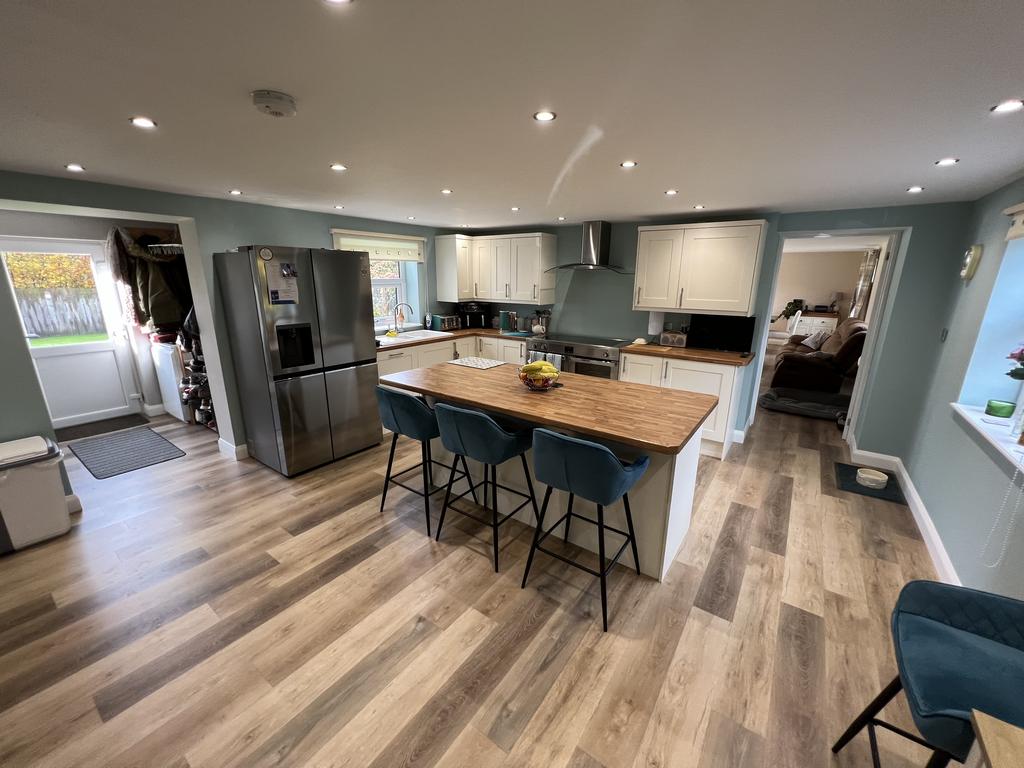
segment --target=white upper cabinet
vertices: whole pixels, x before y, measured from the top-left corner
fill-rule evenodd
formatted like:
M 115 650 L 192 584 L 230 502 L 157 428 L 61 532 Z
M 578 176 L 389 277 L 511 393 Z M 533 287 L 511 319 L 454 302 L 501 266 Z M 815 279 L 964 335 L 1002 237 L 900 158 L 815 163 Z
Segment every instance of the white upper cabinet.
M 675 308 L 679 306 L 679 277 L 684 234 L 681 230 L 658 230 L 640 231 L 638 241 L 634 302 L 636 307 Z
M 634 298 L 634 309 L 667 310 L 713 314 L 749 316 L 753 311 L 757 280 L 763 250 L 766 221 L 750 221 L 644 227 L 639 229 Z
M 556 265 L 556 237 L 549 234 L 532 233 L 489 236 L 446 235 L 435 238 L 435 254 L 438 301 L 452 302 L 478 299 L 501 303 L 530 304 L 550 304 L 554 303 L 555 275 L 546 271 Z

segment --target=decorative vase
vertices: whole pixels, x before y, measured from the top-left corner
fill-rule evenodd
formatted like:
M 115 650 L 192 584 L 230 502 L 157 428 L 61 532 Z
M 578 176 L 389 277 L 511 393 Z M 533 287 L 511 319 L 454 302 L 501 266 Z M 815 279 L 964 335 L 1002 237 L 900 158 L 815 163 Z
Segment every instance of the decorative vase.
M 1011 421 L 1011 437 L 1015 439 L 1020 439 L 1024 434 L 1024 383 L 1019 390 L 1017 400 L 1017 405 Z

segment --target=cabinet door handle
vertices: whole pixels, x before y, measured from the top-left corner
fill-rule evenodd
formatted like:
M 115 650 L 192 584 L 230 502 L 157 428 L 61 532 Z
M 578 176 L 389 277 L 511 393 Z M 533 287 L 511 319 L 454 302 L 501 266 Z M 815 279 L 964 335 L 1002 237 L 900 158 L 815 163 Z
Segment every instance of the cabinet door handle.
M 638 306 L 640 303 L 640 298 L 642 287 L 643 286 L 638 286 L 637 289 L 636 302 L 635 302 Z
M 628 369 L 628 358 L 623 357 L 622 360 L 622 372 L 623 374 L 627 373 Z
M 405 354 L 402 352 L 396 352 L 388 355 L 389 358 L 395 358 L 403 356 Z
M 538 297 L 537 294 L 537 286 L 535 283 L 533 286 L 533 298 L 535 301 Z
M 476 296 L 478 295 L 478 285 L 475 281 L 474 284 L 474 288 L 473 295 Z
M 510 284 L 506 282 L 506 289 L 505 294 L 506 298 L 510 298 Z
M 680 289 L 678 305 L 682 306 L 681 305 L 683 301 L 684 288 L 681 287 Z
M 662 379 L 663 381 L 667 380 L 668 363 L 667 359 L 665 362 L 664 360 L 663 371 Z

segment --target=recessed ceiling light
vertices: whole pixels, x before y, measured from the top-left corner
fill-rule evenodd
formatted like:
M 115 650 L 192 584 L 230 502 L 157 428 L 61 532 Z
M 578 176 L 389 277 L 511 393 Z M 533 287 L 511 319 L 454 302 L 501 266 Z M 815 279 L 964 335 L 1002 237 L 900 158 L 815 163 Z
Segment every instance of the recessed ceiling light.
M 414 220 L 415 220 L 416 217 L 414 216 L 407 216 L 407 219 L 411 221 Z
M 912 194 L 916 194 L 920 193 L 925 189 L 921 186 L 918 185 L 914 185 L 907 188 L 905 192 Z
M 354 0 L 324 0 L 327 4 L 332 5 L 344 5 L 351 4 Z
M 706 207 L 702 204 L 697 204 L 692 207 L 696 210 L 702 210 Z
M 517 206 L 513 206 L 511 209 L 512 212 L 519 212 L 520 208 Z
M 1018 99 L 1008 99 L 1010 100 L 1005 100 L 996 105 L 991 107 L 990 111 L 996 113 L 1007 113 L 1016 112 L 1024 109 L 1024 100 Z
M 637 162 L 632 160 L 626 160 L 622 162 L 621 161 L 620 166 L 625 169 L 629 169 L 633 168 L 637 166 Z
M 567 217 L 563 216 L 559 216 L 558 219 L 558 221 L 565 221 Z
M 344 206 L 342 205 L 336 205 L 333 207 L 337 210 L 341 210 L 344 209 Z
M 229 189 L 229 194 L 233 196 L 240 196 L 242 195 L 242 191 L 237 189 L 231 189 L 230 191 Z
M 446 195 L 450 195 L 452 194 L 452 190 L 447 188 L 445 188 L 440 190 L 441 194 Z
M 675 189 L 669 189 L 665 191 L 665 194 L 669 196 L 674 196 L 678 194 L 678 191 Z
M 461 224 L 463 225 L 459 225 L 463 228 L 468 228 L 471 226 L 468 224 Z
M 942 167 L 947 167 L 955 165 L 959 162 L 959 158 L 951 157 L 946 157 L 940 159 L 935 162 L 935 165 Z
M 819 233 L 814 236 L 814 238 L 820 238 L 818 239 L 826 238 L 830 238 L 832 234 L 826 233 Z
M 346 166 L 340 163 L 333 163 L 330 165 L 330 169 L 337 172 L 342 172 L 347 170 Z
M 150 118 L 143 116 L 135 116 L 130 119 L 131 124 L 137 128 L 146 129 L 153 129 L 157 127 L 157 123 Z
M 66 170 L 76 173 L 81 173 L 85 171 L 85 168 L 81 165 L 77 163 L 69 163 L 65 165 Z
M 534 119 L 539 122 L 550 122 L 556 119 L 557 115 L 553 112 L 548 110 L 543 110 L 537 112 L 533 114 Z

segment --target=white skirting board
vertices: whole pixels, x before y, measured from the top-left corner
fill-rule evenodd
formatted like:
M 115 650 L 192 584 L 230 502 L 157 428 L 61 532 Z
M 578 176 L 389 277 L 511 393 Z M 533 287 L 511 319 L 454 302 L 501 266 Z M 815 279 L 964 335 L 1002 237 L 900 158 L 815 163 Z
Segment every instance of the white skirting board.
M 246 445 L 234 445 L 223 438 L 218 438 L 218 449 L 221 454 L 236 460 L 241 460 L 247 458 L 249 454 Z
M 873 452 L 858 450 L 852 433 L 848 440 L 851 451 L 851 459 L 853 463 L 894 472 L 898 477 L 909 507 L 928 550 L 939 579 L 946 583 L 957 585 L 962 583 L 943 544 L 936 528 L 905 466 L 899 457 Z
M 156 404 L 143 404 L 143 414 L 147 417 L 152 418 L 166 413 L 165 406 L 161 403 Z

